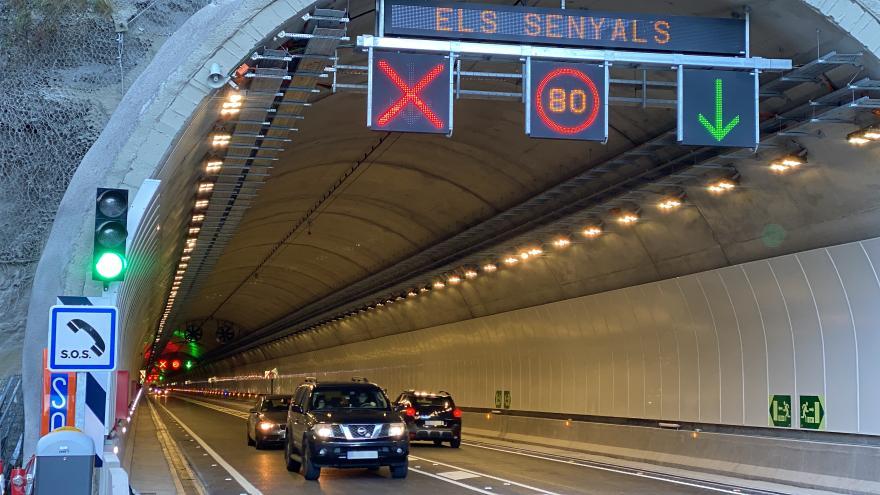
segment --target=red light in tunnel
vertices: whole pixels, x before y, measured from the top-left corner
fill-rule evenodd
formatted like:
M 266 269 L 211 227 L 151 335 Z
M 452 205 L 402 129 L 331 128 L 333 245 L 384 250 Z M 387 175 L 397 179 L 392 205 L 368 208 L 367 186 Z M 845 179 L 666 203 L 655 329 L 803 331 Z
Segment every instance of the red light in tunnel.
M 172 369 L 179 369 L 181 365 L 181 361 L 177 359 L 175 359 L 171 361 L 171 365 Z
M 416 411 L 415 409 L 411 407 L 407 407 L 404 412 L 405 415 L 411 417 L 415 417 L 416 413 Z
M 462 416 L 462 411 L 459 409 L 457 408 L 453 410 L 453 416 L 456 418 L 461 418 Z
M 379 126 L 385 126 L 397 117 L 411 102 L 435 128 L 442 129 L 445 125 L 444 121 L 437 116 L 431 108 L 422 98 L 421 94 L 427 86 L 445 70 L 445 64 L 439 64 L 434 67 L 411 87 L 386 60 L 379 60 L 378 66 L 395 86 L 402 92 L 402 96 L 390 106 L 376 119 Z

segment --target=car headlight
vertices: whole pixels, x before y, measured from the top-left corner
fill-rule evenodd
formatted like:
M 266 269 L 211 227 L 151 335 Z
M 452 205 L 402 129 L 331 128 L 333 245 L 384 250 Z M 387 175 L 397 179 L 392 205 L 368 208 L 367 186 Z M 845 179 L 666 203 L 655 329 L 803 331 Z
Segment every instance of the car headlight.
M 406 427 L 404 423 L 393 423 L 389 425 L 388 435 L 392 437 L 398 437 L 403 435 L 406 431 Z
M 331 425 L 327 424 L 320 423 L 315 425 L 312 429 L 317 436 L 321 438 L 327 438 L 331 437 L 333 432 Z
M 269 431 L 276 427 L 276 424 L 269 422 L 261 422 L 260 421 L 259 426 L 262 431 Z

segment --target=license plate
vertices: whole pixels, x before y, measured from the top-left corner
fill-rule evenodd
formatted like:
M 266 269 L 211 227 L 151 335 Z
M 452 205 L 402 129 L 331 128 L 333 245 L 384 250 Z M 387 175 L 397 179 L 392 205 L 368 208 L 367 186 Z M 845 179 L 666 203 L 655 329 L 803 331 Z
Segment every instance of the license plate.
M 378 451 L 350 451 L 346 453 L 348 459 L 378 459 Z
M 432 420 L 428 420 L 430 421 L 425 421 L 425 425 L 428 426 L 443 426 L 445 425 L 444 421 Z

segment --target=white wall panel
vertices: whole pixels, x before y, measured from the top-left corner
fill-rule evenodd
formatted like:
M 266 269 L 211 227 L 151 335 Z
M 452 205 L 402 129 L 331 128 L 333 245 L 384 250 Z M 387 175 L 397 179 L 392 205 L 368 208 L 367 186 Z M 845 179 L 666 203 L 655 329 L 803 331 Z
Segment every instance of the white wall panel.
M 359 373 L 383 384 L 394 397 L 402 388 L 447 389 L 465 406 L 494 408 L 495 390 L 511 390 L 513 409 L 549 412 L 762 426 L 767 426 L 769 394 L 791 394 L 796 410 L 798 394 L 825 396 L 827 430 L 880 434 L 880 388 L 877 384 L 880 370 L 880 285 L 874 267 L 880 263 L 880 241 L 872 240 L 775 258 L 415 331 L 392 335 L 241 367 L 233 372 L 242 375 L 278 365 L 287 388 L 308 374 L 342 380 Z M 254 389 L 260 384 L 244 381 L 238 386 Z M 284 346 L 295 348 L 295 339 Z

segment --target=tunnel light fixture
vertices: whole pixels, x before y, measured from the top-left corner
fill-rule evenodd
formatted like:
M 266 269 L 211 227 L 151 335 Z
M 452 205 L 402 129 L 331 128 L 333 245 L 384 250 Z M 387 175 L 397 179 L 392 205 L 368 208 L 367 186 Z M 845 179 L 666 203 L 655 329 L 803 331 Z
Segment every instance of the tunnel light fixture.
M 731 179 L 723 178 L 725 179 L 719 179 L 707 185 L 707 190 L 714 194 L 722 194 L 731 191 L 736 188 L 736 182 Z
M 468 279 L 472 279 L 477 278 L 478 274 L 475 270 L 471 269 L 469 269 L 464 272 L 464 276 Z
M 199 223 L 203 222 L 205 218 L 205 214 L 196 214 L 192 216 L 192 223 Z
M 187 254 L 192 253 L 192 252 L 194 249 L 194 247 L 189 246 L 185 246 L 182 252 L 185 254 Z
M 407 297 L 416 297 L 418 295 L 415 291 L 411 290 L 407 293 Z
M 497 267 L 498 266 L 493 263 L 487 263 L 483 265 L 482 270 L 487 273 L 491 273 L 497 271 Z
M 671 211 L 676 209 L 682 206 L 682 200 L 678 198 L 674 197 L 667 197 L 662 199 L 658 202 L 657 207 L 665 211 Z
M 433 283 L 433 288 L 438 290 L 441 289 L 445 288 L 445 283 L 442 283 L 444 282 L 438 280 Z
M 563 249 L 569 247 L 571 243 L 571 239 L 566 236 L 560 236 L 552 241 L 553 246 L 559 249 Z
M 779 174 L 787 173 L 797 168 L 806 163 L 806 156 L 803 154 L 791 154 L 775 159 L 770 163 L 769 167 L 772 172 Z
M 213 133 L 211 140 L 212 146 L 221 147 L 228 146 L 231 139 L 231 135 L 227 133 Z
M 590 225 L 586 226 L 581 232 L 584 237 L 591 238 L 596 238 L 602 235 L 603 231 L 602 225 L 597 223 Z
M 375 306 L 378 308 L 384 307 L 384 304 L 381 302 L 377 302 Z
M 431 290 L 426 287 L 421 287 L 419 290 L 419 292 L 423 294 L 429 292 L 427 291 Z
M 880 126 L 870 126 L 865 128 L 855 131 L 847 135 L 847 141 L 851 144 L 858 146 L 864 145 L 872 142 L 876 142 L 880 141 Z
M 200 199 L 202 200 L 197 200 L 193 206 L 197 209 L 202 209 L 207 207 L 209 203 L 210 202 L 206 199 Z
M 243 102 L 243 96 L 239 93 L 234 92 L 230 92 L 226 99 L 223 103 L 221 109 L 221 115 L 226 116 L 234 115 L 239 113 L 241 109 Z
M 519 262 L 518 258 L 514 256 L 508 256 L 503 259 L 504 263 L 510 266 L 514 265 Z
M 224 161 L 216 160 L 210 160 L 205 163 L 205 173 L 212 174 L 220 172 Z
M 210 182 L 204 182 L 199 184 L 198 189 L 198 193 L 201 194 L 209 193 L 213 190 L 214 186 L 214 184 Z
M 537 247 L 533 247 L 531 248 L 530 248 L 526 251 L 529 255 L 533 257 L 536 256 L 543 254 L 543 249 Z
M 200 231 L 200 227 L 196 226 L 194 227 L 190 227 L 188 231 L 190 235 L 198 234 Z
M 188 263 L 180 263 L 178 266 L 178 267 L 180 270 L 184 270 L 188 267 Z
M 461 282 L 461 278 L 457 275 L 452 275 L 447 278 L 447 282 L 452 285 L 456 285 L 460 283 Z
M 639 219 L 639 211 L 637 207 L 633 206 L 634 207 L 629 207 L 613 208 L 610 212 L 617 223 L 627 226 L 637 223 Z

